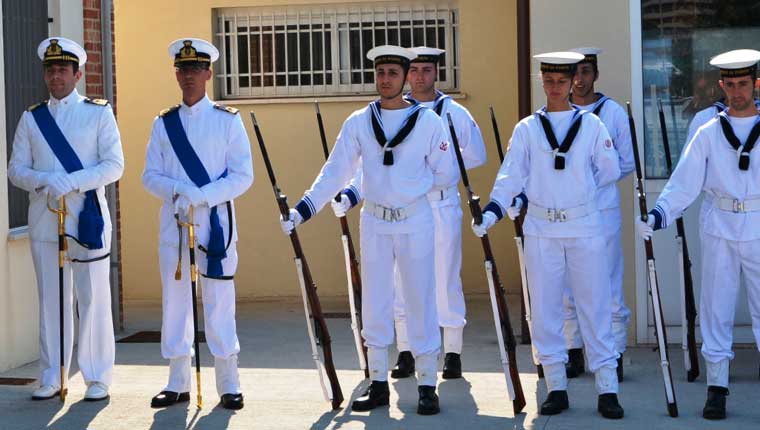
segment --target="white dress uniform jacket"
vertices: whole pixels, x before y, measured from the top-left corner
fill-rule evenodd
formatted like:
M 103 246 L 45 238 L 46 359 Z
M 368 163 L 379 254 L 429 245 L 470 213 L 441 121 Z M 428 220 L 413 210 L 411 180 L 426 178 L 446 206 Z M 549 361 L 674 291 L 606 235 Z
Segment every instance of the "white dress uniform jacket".
M 142 178 L 143 184 L 148 191 L 163 201 L 160 213 L 159 257 L 163 289 L 162 356 L 170 360 L 170 378 L 166 390 L 177 392 L 188 392 L 191 382 L 189 361 L 193 351 L 193 336 L 187 241 L 187 232 L 183 231 L 183 243 L 180 245 L 172 198 L 176 184 L 183 183 L 195 186 L 183 168 L 172 147 L 161 116 L 155 119 L 147 149 L 146 162 Z M 235 275 L 238 260 L 236 250 L 237 234 L 234 219 L 229 219 L 226 203 L 242 195 L 251 185 L 254 178 L 249 139 L 241 119 L 236 110 L 217 105 L 206 97 L 191 106 L 182 104 L 178 107 L 180 119 L 189 141 L 211 178 L 211 182 L 200 188 L 209 204 L 195 208 L 194 218 L 198 245 L 207 246 L 209 239 L 209 221 L 210 207 L 216 206 L 226 245 L 232 228 L 232 239 L 222 263 L 224 277 Z M 237 367 L 237 355 L 240 350 L 235 321 L 235 293 L 233 280 L 201 277 L 206 337 L 209 349 L 215 358 L 217 390 L 219 395 L 240 393 Z M 183 278 L 179 282 L 173 278 L 178 256 L 178 245 L 183 247 Z M 205 253 L 196 250 L 196 259 L 201 275 L 206 273 L 207 262 Z M 227 177 L 220 177 L 227 170 Z
M 115 351 L 109 282 L 109 258 L 87 263 L 71 263 L 72 259 L 86 260 L 106 255 L 111 249 L 111 221 L 105 196 L 105 186 L 116 181 L 123 175 L 124 162 L 119 133 L 111 106 L 93 103 L 75 91 L 60 100 L 51 97 L 48 107 L 56 123 L 81 161 L 84 168 L 71 174 L 77 189 L 65 196 L 68 211 L 65 224 L 66 233 L 76 237 L 78 229 L 78 218 L 83 206 L 86 191 L 95 189 L 104 221 L 103 241 L 104 249 L 88 250 L 68 239 L 68 258 L 64 266 L 64 292 L 65 365 L 67 375 L 73 350 L 73 296 L 72 287 L 76 289 L 79 315 L 78 362 L 86 383 L 97 382 L 110 386 Z M 47 209 L 47 195 L 44 189 L 51 172 L 66 172 L 42 134 L 30 112 L 24 112 L 17 126 L 12 153 L 8 168 L 8 177 L 13 184 L 29 192 L 28 222 L 32 253 L 40 299 L 40 385 L 60 387 L 58 316 L 57 216 Z
M 452 183 L 438 185 L 427 195 L 432 207 L 435 225 L 435 251 L 436 299 L 439 325 L 444 328 L 444 352 L 462 353 L 462 331 L 466 321 L 465 316 L 466 310 L 461 278 L 462 247 L 461 238 L 462 215 L 461 202 L 457 187 L 459 178 Z M 448 136 L 449 142 L 453 142 L 446 114 L 450 112 L 466 170 L 483 165 L 487 159 L 486 149 L 480 129 L 471 114 L 466 108 L 449 97 L 440 101 L 442 105 L 440 117 Z M 394 316 L 396 328 L 397 346 L 400 351 L 409 351 L 406 324 L 406 314 L 402 294 L 397 292 L 394 305 Z M 434 109 L 435 101 L 421 103 L 426 107 Z
M 567 383 L 564 366 L 568 358 L 562 327 L 563 292 L 568 287 L 576 300 L 579 322 L 590 370 L 596 373 L 597 390 L 600 394 L 617 391 L 617 379 L 615 373 L 617 355 L 611 330 L 611 296 L 601 218 L 596 206 L 597 190 L 620 179 L 619 156 L 602 122 L 592 113 L 582 114 L 580 130 L 565 157 L 565 169 L 555 169 L 554 154 L 536 113 L 520 121 L 515 127 L 505 159 L 500 169 L 486 210 L 493 210 L 500 219 L 519 193 L 524 191 L 529 201 L 528 215 L 524 220 L 525 246 L 525 259 L 532 314 L 532 339 L 538 360 L 544 367 L 548 390 L 565 390 Z M 559 142 L 564 138 L 577 111 L 546 113 Z M 547 215 L 566 211 L 567 217 L 561 221 Z
M 760 243 L 760 210 L 760 161 L 754 148 L 751 153 L 748 171 L 739 170 L 737 154 L 724 135 L 719 119 L 715 117 L 700 127 L 686 148 L 681 159 L 659 198 L 652 212 L 660 221 L 656 228 L 666 228 L 704 191 L 704 206 L 702 227 L 702 253 L 711 257 L 704 259 L 702 271 L 702 285 L 699 316 L 703 340 L 702 353 L 706 361 L 708 385 L 728 386 L 728 360 L 733 359 L 732 344 L 735 306 L 742 272 L 746 281 L 749 305 L 756 342 L 760 341 Z M 740 141 L 745 142 L 753 126 L 760 120 L 760 116 L 740 118 L 728 116 L 729 122 Z
M 625 304 L 623 286 L 623 270 L 624 266 L 621 239 L 620 194 L 616 182 L 598 189 L 597 206 L 600 212 L 607 248 L 610 280 L 612 289 L 612 326 L 617 351 L 621 353 L 625 351 L 627 342 L 627 325 L 630 318 L 630 311 Z M 627 114 L 621 105 L 601 94 L 601 98 L 591 105 L 576 106 L 591 113 L 601 105 L 601 109 L 598 115 L 608 132 L 618 153 L 621 173 L 619 182 L 629 175 L 635 168 L 630 131 Z M 565 294 L 565 322 L 564 331 L 568 349 L 579 348 L 583 346 L 573 297 L 568 290 Z
M 383 151 L 374 134 L 371 123 L 372 108 L 367 107 L 353 113 L 344 123 L 331 154 L 314 183 L 296 207 L 305 220 L 315 214 L 349 182 L 360 167 L 363 173 L 360 191 L 365 200 L 360 225 L 362 278 L 364 293 L 362 304 L 363 334 L 368 350 L 368 362 L 372 380 L 387 381 L 388 364 L 387 349 L 393 342 L 394 265 L 398 267 L 401 283 L 408 287 L 403 289 L 404 301 L 409 309 L 408 329 L 411 352 L 417 359 L 418 381 L 420 385 L 435 386 L 438 353 L 440 345 L 435 303 L 434 252 L 432 212 L 426 196 L 436 184 L 449 184 L 457 181 L 458 173 L 453 153 L 440 119 L 434 112 L 422 107 L 416 124 L 404 141 L 392 150 L 394 161 L 392 165 L 383 165 Z M 391 221 L 379 218 L 366 209 L 368 204 L 392 208 L 414 208 L 407 219 Z

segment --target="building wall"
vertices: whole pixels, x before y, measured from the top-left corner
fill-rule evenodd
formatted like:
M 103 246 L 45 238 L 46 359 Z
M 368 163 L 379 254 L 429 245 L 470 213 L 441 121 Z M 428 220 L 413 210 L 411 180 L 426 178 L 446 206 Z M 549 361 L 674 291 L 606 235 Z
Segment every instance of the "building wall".
M 177 38 L 191 36 L 212 40 L 212 8 L 239 6 L 342 3 L 346 1 L 260 0 L 172 0 L 160 1 L 131 0 L 116 3 L 116 52 L 120 91 L 119 121 L 126 158 L 126 171 L 121 183 L 124 284 L 125 299 L 157 301 L 161 296 L 157 251 L 159 202 L 144 190 L 140 181 L 152 120 L 159 111 L 180 101 L 181 95 L 174 80 L 173 67 L 166 50 L 168 43 Z M 252 141 L 256 179 L 252 189 L 236 201 L 239 236 L 238 248 L 240 263 L 236 279 L 238 299 L 299 295 L 289 242 L 280 231 L 276 206 L 255 138 L 252 133 L 248 112 L 254 109 L 261 125 L 280 185 L 293 205 L 313 181 L 322 165 L 323 159 L 311 100 L 306 103 L 267 104 L 230 104 L 240 110 Z M 471 173 L 472 185 L 486 200 L 499 165 L 488 115 L 488 105 L 494 105 L 505 140 L 517 120 L 516 43 L 515 0 L 459 0 L 462 78 L 461 90 L 467 97 L 460 101 L 470 109 L 483 128 L 490 157 L 487 165 Z M 330 209 L 326 209 L 298 231 L 321 295 L 328 296 L 346 295 L 345 277 L 338 225 Z M 466 293 L 487 293 L 487 286 L 483 270 L 480 243 L 469 230 L 470 215 L 464 216 L 464 283 Z M 504 223 L 492 233 L 494 248 L 505 285 L 512 292 L 519 292 L 519 275 L 511 225 Z M 366 105 L 367 100 L 335 103 L 324 97 L 321 101 L 328 139 L 331 146 L 344 119 L 353 111 Z M 350 214 L 354 234 L 358 235 L 357 212 Z
M 593 0 L 577 0 L 570 2 L 560 2 L 553 0 L 532 0 L 530 4 L 531 28 L 531 45 L 532 55 L 547 52 L 565 50 L 583 46 L 594 46 L 600 48 L 604 51 L 599 57 L 600 76 L 595 88 L 624 106 L 632 97 L 630 0 L 611 0 L 602 2 Z M 617 185 L 621 193 L 623 224 L 622 237 L 625 263 L 624 284 L 627 305 L 632 311 L 631 322 L 629 326 L 629 342 L 633 342 L 636 324 L 636 301 L 634 208 L 633 180 L 631 175 Z M 537 109 L 545 103 L 545 97 L 539 80 L 539 63 L 534 60 L 532 64 L 532 94 L 534 108 Z
M 0 346 L 0 372 L 34 360 L 38 353 L 36 321 L 37 321 L 37 299 L 34 274 L 32 266 L 28 240 L 22 237 L 14 239 L 9 230 L 7 169 L 7 163 L 3 162 L 0 166 L 0 188 L 0 212 Z M 5 130 L 5 79 L 0 79 L 0 130 Z M 0 136 L 0 154 L 6 154 L 7 145 L 5 131 Z M 0 7 L 0 52 L 3 52 L 2 9 Z M 5 76 L 4 58 L 0 57 L 0 78 Z

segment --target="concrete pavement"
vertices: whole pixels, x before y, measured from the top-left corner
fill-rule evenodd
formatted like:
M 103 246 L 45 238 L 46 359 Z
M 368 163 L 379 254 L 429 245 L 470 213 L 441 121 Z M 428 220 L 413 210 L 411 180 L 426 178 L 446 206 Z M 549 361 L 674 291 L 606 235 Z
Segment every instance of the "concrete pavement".
M 760 388 L 758 377 L 758 352 L 752 347 L 739 347 L 732 368 L 731 394 L 728 399 L 728 420 L 721 422 L 708 422 L 700 417 L 705 397 L 704 372 L 696 383 L 686 383 L 680 348 L 672 346 L 670 351 L 680 415 L 676 420 L 667 416 L 657 354 L 648 347 L 631 348 L 625 356 L 626 378 L 621 385 L 620 399 L 627 415 L 620 421 L 605 420 L 597 414 L 593 375 L 587 374 L 570 382 L 570 409 L 557 417 L 541 417 L 536 412 L 546 393 L 544 382 L 538 380 L 526 344 L 518 347 L 518 360 L 522 382 L 528 404 L 523 413 L 513 416 L 500 363 L 489 303 L 486 296 L 468 296 L 469 323 L 465 331 L 464 379 L 449 381 L 438 380 L 442 413 L 431 418 L 416 415 L 416 380 L 391 380 L 391 406 L 366 413 L 350 412 L 350 399 L 364 389 L 363 374 L 359 371 L 348 319 L 328 319 L 334 354 L 345 399 L 342 409 L 334 412 L 323 398 L 309 349 L 301 302 L 289 300 L 240 304 L 238 308 L 238 328 L 241 345 L 240 370 L 246 406 L 242 411 L 232 412 L 219 407 L 214 384 L 213 361 L 205 346 L 201 346 L 204 408 L 196 411 L 194 391 L 191 403 L 158 410 L 149 408 L 150 398 L 164 386 L 168 372 L 167 362 L 161 358 L 159 344 L 117 344 L 117 363 L 109 402 L 82 402 L 85 386 L 78 371 L 72 374 L 67 402 L 63 405 L 57 400 L 33 402 L 28 398 L 34 386 L 0 386 L 0 430 L 75 429 L 110 430 L 131 429 L 269 429 L 360 430 L 465 429 L 469 430 L 536 429 L 755 429 L 760 427 L 760 402 L 755 394 Z M 120 338 L 137 331 L 160 329 L 160 306 L 131 305 L 126 308 L 127 331 L 116 337 Z M 37 377 L 37 363 L 33 363 L 0 375 L 4 377 Z M 324 299 L 323 307 L 329 312 L 347 312 L 343 299 Z M 391 354 L 392 363 L 397 355 L 395 350 Z M 517 328 L 517 312 L 512 315 Z

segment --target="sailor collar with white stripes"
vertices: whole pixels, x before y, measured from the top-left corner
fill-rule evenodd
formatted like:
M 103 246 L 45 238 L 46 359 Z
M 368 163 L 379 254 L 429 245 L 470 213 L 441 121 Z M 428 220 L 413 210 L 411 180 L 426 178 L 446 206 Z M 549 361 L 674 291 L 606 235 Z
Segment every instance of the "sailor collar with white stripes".
M 435 90 L 436 96 L 433 102 L 432 108 L 439 117 L 442 116 L 443 108 L 447 99 L 452 98 L 439 90 Z M 411 91 L 404 96 L 405 99 L 419 103 L 424 103 L 420 101 L 413 98 Z

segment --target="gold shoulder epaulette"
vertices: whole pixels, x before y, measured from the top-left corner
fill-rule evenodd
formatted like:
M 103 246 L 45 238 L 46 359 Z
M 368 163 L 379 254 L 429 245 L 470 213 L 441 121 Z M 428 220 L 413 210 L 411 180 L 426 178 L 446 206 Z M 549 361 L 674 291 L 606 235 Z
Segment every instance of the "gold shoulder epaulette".
M 104 99 L 99 99 L 85 98 L 84 101 L 86 103 L 92 104 L 100 106 L 106 106 L 109 104 L 108 100 Z
M 216 103 L 214 105 L 215 110 L 216 109 L 221 110 L 234 115 L 238 113 L 239 111 L 238 109 L 224 105 Z
M 180 103 L 169 108 L 162 110 L 159 114 L 160 117 L 162 117 L 169 113 L 170 113 L 180 108 Z
M 47 103 L 47 99 L 43 101 L 35 104 L 27 108 L 27 111 L 31 112 L 32 111 L 43 105 Z

